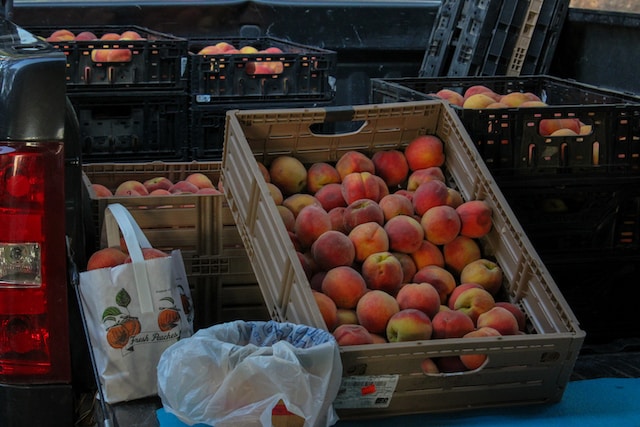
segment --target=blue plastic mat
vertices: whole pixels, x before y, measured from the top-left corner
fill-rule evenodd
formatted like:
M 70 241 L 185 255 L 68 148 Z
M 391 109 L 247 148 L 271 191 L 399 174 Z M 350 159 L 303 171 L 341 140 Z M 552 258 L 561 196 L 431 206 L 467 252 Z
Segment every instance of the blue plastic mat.
M 372 420 L 340 421 L 334 426 L 341 427 L 387 427 L 400 425 L 404 427 L 441 426 L 472 426 L 476 427 L 517 426 L 556 426 L 569 427 L 576 426 L 583 427 L 620 426 L 629 427 L 640 426 L 640 379 L 604 378 L 569 382 L 561 402 L 551 405 L 536 405 L 489 409 L 482 409 L 442 414 L 419 414 Z M 176 417 L 159 408 L 157 415 L 161 427 L 186 427 Z M 210 427 L 198 423 L 197 427 Z

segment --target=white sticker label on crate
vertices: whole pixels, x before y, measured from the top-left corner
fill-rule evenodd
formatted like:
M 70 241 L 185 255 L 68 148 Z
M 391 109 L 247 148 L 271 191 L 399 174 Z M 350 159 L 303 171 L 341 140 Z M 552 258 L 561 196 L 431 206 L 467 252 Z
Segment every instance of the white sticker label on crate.
M 389 406 L 391 400 L 399 379 L 399 375 L 382 375 L 378 376 L 354 376 L 343 378 L 341 384 L 338 394 L 333 403 L 334 408 L 385 408 Z

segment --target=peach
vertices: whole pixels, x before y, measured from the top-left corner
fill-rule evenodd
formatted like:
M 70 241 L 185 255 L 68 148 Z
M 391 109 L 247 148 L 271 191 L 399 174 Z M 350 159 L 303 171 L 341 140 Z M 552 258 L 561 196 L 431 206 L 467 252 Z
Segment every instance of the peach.
M 285 197 L 281 204 L 291 210 L 295 217 L 297 217 L 300 211 L 305 207 L 311 205 L 322 207 L 321 203 L 312 195 L 304 193 L 297 193 Z
M 463 108 L 470 109 L 483 109 L 497 101 L 490 96 L 484 93 L 477 93 L 465 99 L 463 106 Z
M 503 272 L 499 265 L 495 262 L 484 258 L 479 259 L 471 262 L 464 267 L 460 273 L 460 283 L 471 282 L 479 284 L 491 294 L 496 295 L 502 286 L 503 278 Z
M 150 196 L 163 196 L 172 195 L 172 193 L 165 189 L 159 188 L 154 190 L 149 193 Z M 198 192 L 202 191 L 203 190 L 198 190 Z
M 195 194 L 199 189 L 195 184 L 182 180 L 175 183 L 170 187 L 168 191 L 173 194 Z
M 296 250 L 296 255 L 303 269 L 308 280 L 310 280 L 316 272 L 314 268 L 315 266 L 314 261 L 310 255 L 306 252 L 302 252 L 301 250 Z
M 384 225 L 384 229 L 389 238 L 389 250 L 409 254 L 419 249 L 424 237 L 424 230 L 418 221 L 411 216 L 405 215 L 398 215 L 388 220 Z
M 387 251 L 389 250 L 389 239 L 387 234 L 383 227 L 376 222 L 367 222 L 358 225 L 352 230 L 348 234 L 349 239 L 353 242 L 356 252 L 355 260 L 362 263 L 370 254 Z
M 338 321 L 337 308 L 333 300 L 326 295 L 321 292 L 316 291 L 312 289 L 312 293 L 317 305 L 320 312 L 322 316 L 328 331 L 333 331 L 338 325 Z
M 105 62 L 130 62 L 132 58 L 132 53 L 130 49 L 120 48 L 122 49 L 107 49 L 107 57 Z
M 280 189 L 275 184 L 271 183 L 266 183 L 267 188 L 274 202 L 277 206 L 282 204 L 284 200 L 284 197 Z
M 285 196 L 301 192 L 306 188 L 307 178 L 307 170 L 300 160 L 292 156 L 282 155 L 273 159 L 269 167 L 269 174 L 271 178 L 271 182 L 278 186 Z
M 420 223 L 424 230 L 426 240 L 437 245 L 443 245 L 450 242 L 459 235 L 461 227 L 461 222 L 460 217 L 455 209 L 447 205 L 435 206 L 427 210 L 422 216 Z
M 75 39 L 75 34 L 72 32 L 66 29 L 61 29 L 59 30 L 53 31 L 51 35 L 46 38 L 46 40 L 50 42 L 67 41 L 71 41 Z
M 476 94 L 480 93 L 485 94 L 496 100 L 499 99 L 499 95 L 495 93 L 495 91 L 484 85 L 477 84 L 479 85 L 473 85 L 464 90 L 463 97 L 466 99 Z
M 338 266 L 327 271 L 322 282 L 321 291 L 332 299 L 338 308 L 342 308 L 351 309 L 355 308 L 359 300 L 367 291 L 365 280 L 359 272 L 353 268 L 348 266 Z
M 463 199 L 461 193 L 457 190 L 453 188 L 449 187 L 447 188 L 448 194 L 445 204 L 454 208 L 456 208 L 463 203 Z
M 245 71 L 247 74 L 254 75 L 258 75 L 273 74 L 273 69 L 267 63 L 261 62 L 249 61 L 251 62 L 246 62 Z
M 293 232 L 295 223 L 295 217 L 291 210 L 286 207 L 282 205 L 277 205 L 276 208 L 281 217 L 286 229 Z
M 373 338 L 373 343 L 376 344 L 385 344 L 389 342 L 384 335 L 378 334 L 371 334 Z
M 397 150 L 382 150 L 374 153 L 371 159 L 374 165 L 376 175 L 381 177 L 388 187 L 396 187 L 405 182 L 409 172 L 409 167 L 404 152 Z
M 547 107 L 549 105 L 548 104 L 542 101 L 538 100 L 527 100 L 519 105 L 519 108 L 543 107 Z
M 430 340 L 432 333 L 431 319 L 426 314 L 421 311 L 416 309 L 409 308 L 403 309 L 394 314 L 388 321 L 386 329 L 386 337 L 389 342 L 400 342 L 424 340 Z
M 120 184 L 119 184 L 114 193 L 115 196 L 139 196 L 148 195 L 148 191 L 144 184 L 139 181 L 135 180 L 128 180 Z
M 408 283 L 412 280 L 414 276 L 417 271 L 416 265 L 412 258 L 409 254 L 398 252 L 391 252 L 400 262 L 403 270 L 403 279 L 402 283 Z
M 118 247 L 108 247 L 95 251 L 89 258 L 87 262 L 87 271 L 103 268 L 108 268 L 123 264 L 124 264 L 128 255 Z
M 332 229 L 343 233 L 348 235 L 348 233 L 344 225 L 344 212 L 347 208 L 342 206 L 337 206 L 328 211 L 330 219 L 332 225 Z
M 378 186 L 379 193 L 378 196 L 378 201 L 383 197 L 389 194 L 390 194 L 390 192 L 389 188 L 385 182 L 381 177 L 377 175 L 372 175 L 372 179 L 377 182 Z
M 119 39 L 122 40 L 140 40 L 144 38 L 136 31 L 132 30 L 128 30 L 121 33 Z
M 336 327 L 333 333 L 334 338 L 339 346 L 363 345 L 368 344 L 373 344 L 374 342 L 372 335 L 367 329 L 360 325 L 356 324 L 344 324 Z
M 314 272 L 309 280 L 309 282 L 311 289 L 321 292 L 321 288 L 322 282 L 323 281 L 326 274 L 326 271 L 320 270 Z
M 437 366 L 440 372 L 445 373 L 450 373 L 463 372 L 469 369 L 461 362 L 461 361 L 459 356 L 455 355 L 456 356 L 446 356 L 438 357 L 434 359 Z
M 527 94 L 520 92 L 511 92 L 502 96 L 501 95 L 499 102 L 508 106 L 509 107 L 519 107 L 523 103 L 532 100 Z
M 452 310 L 445 311 L 440 311 L 434 315 L 432 319 L 433 335 L 432 335 L 434 339 L 460 338 L 466 334 L 474 330 L 475 326 L 473 320 L 466 314 L 460 311 Z
M 342 193 L 342 188 L 341 184 L 337 183 L 330 183 L 324 185 L 317 191 L 314 194 L 315 197 L 325 210 L 329 211 L 336 207 L 345 207 L 347 204 Z
M 498 331 L 502 335 L 516 335 L 519 331 L 519 327 L 518 322 L 513 313 L 504 307 L 494 306 L 494 307 L 478 316 L 476 323 L 477 328 L 490 327 Z
M 573 131 L 577 134 L 580 134 L 581 123 L 579 119 L 569 118 L 562 118 L 558 119 L 543 119 L 539 121 L 538 128 L 539 134 L 543 136 L 550 136 L 554 132 L 560 129 L 569 129 Z
M 415 213 L 421 217 L 427 210 L 435 206 L 445 205 L 448 198 L 448 187 L 444 182 L 437 180 L 433 180 L 422 183 L 418 187 L 413 193 L 412 203 L 413 203 Z
M 98 39 L 96 35 L 93 32 L 89 31 L 82 31 L 75 36 L 75 40 L 78 41 L 85 41 L 96 40 Z
M 335 167 L 342 179 L 343 179 L 348 175 L 355 172 L 367 172 L 371 174 L 375 174 L 375 166 L 372 160 L 366 155 L 357 151 L 348 151 L 340 156 L 335 165 Z
M 453 308 L 455 310 L 461 311 L 470 317 L 475 323 L 479 315 L 489 310 L 494 307 L 495 301 L 492 295 L 484 289 L 472 287 L 465 290 L 459 294 L 455 301 Z
M 447 307 L 454 311 L 455 308 L 455 302 L 459 295 L 466 290 L 470 288 L 477 288 L 484 289 L 480 284 L 469 282 L 471 283 L 461 283 L 455 287 L 449 296 L 447 303 Z
M 264 164 L 264 163 L 258 161 L 256 162 L 261 173 L 266 183 L 267 182 L 271 182 L 270 174 L 268 169 L 267 168 Z
M 453 90 L 444 88 L 438 91 L 435 94 L 437 97 L 448 101 L 450 104 L 462 107 L 464 102 L 464 98 L 462 94 Z
M 337 325 L 348 324 L 358 324 L 357 315 L 355 309 L 337 308 Z
M 366 328 L 369 332 L 377 334 L 382 334 L 386 333 L 386 327 L 389 319 L 396 313 L 400 311 L 398 304 L 395 298 L 386 292 L 379 290 L 370 290 L 361 297 L 357 304 L 356 309 L 359 324 Z
M 571 129 L 564 128 L 556 130 L 549 135 L 550 137 L 571 136 L 577 136 L 581 133 L 577 133 L 573 130 Z
M 345 176 L 342 181 L 342 193 L 347 205 L 359 199 L 370 199 L 376 202 L 380 200 L 380 187 L 375 175 L 368 172 L 354 172 Z
M 384 220 L 387 221 L 398 215 L 406 215 L 410 216 L 414 213 L 412 202 L 406 197 L 396 193 L 389 194 L 380 199 L 379 203 L 378 203 L 383 212 Z
M 198 50 L 197 53 L 199 55 L 214 55 L 224 53 L 215 45 L 207 45 Z
M 418 249 L 410 253 L 412 259 L 418 270 L 429 265 L 435 265 L 440 267 L 444 267 L 444 258 L 441 250 L 439 247 L 425 239 L 423 239 Z
M 423 359 L 420 365 L 422 372 L 427 375 L 435 375 L 440 373 L 440 371 L 437 365 L 433 359 L 431 358 L 426 358 L 424 359 Z
M 450 293 L 453 291 L 456 286 L 456 282 L 454 276 L 449 272 L 443 268 L 435 265 L 429 265 L 419 269 L 413 279 L 413 282 L 421 283 L 425 282 L 429 283 L 437 290 L 440 297 L 440 303 L 445 304 Z
M 236 50 L 236 48 L 230 43 L 222 41 L 223 42 L 219 42 L 214 45 L 217 48 L 222 52 L 226 52 L 234 50 Z
M 210 195 L 214 195 L 223 194 L 221 191 L 215 188 L 201 188 L 195 193 L 197 194 Z
M 477 238 L 485 236 L 492 229 L 492 211 L 488 204 L 482 200 L 471 200 L 463 203 L 456 208 L 457 213 L 460 216 L 461 224 L 460 234 L 472 238 Z
M 100 40 L 119 40 L 120 38 L 120 34 L 112 32 L 106 32 L 108 33 L 104 33 L 100 38 Z
M 331 183 L 340 183 L 342 178 L 335 167 L 325 162 L 317 162 L 310 166 L 307 172 L 307 182 L 306 186 L 308 191 L 312 194 L 314 194 L 324 186 Z
M 414 191 L 424 182 L 434 180 L 438 180 L 444 182 L 445 180 L 444 174 L 441 167 L 434 166 L 428 168 L 420 169 L 413 171 L 409 176 L 407 180 L 407 185 L 406 189 L 409 191 Z
M 95 184 L 91 184 L 91 187 L 96 197 L 109 197 L 113 196 L 113 194 L 111 190 L 105 186 L 101 184 L 93 183 Z
M 185 179 L 185 181 L 190 182 L 197 186 L 199 189 L 206 188 L 214 188 L 214 185 L 210 178 L 204 174 L 199 172 L 195 172 L 188 175 Z
M 526 317 L 524 313 L 521 308 L 517 305 L 513 303 L 506 301 L 497 301 L 495 306 L 504 308 L 508 310 L 513 314 L 516 319 L 518 323 L 518 330 L 525 333 L 526 327 Z
M 349 232 L 355 228 L 358 225 L 368 222 L 375 222 L 383 226 L 384 223 L 384 213 L 380 205 L 376 202 L 370 199 L 363 198 L 352 202 L 344 209 L 343 218 L 344 228 Z
M 466 354 L 466 353 L 459 356 L 460 360 L 466 369 L 473 370 L 480 368 L 486 362 L 487 358 L 487 354 Z M 501 335 L 498 331 L 492 328 L 488 327 L 482 327 L 470 332 L 466 334 L 463 338 L 493 337 L 497 337 Z
M 390 294 L 395 295 L 402 283 L 404 276 L 402 266 L 400 262 L 392 253 L 386 251 L 371 254 L 365 258 L 361 266 L 361 274 L 364 279 L 368 289 L 382 290 Z
M 338 231 L 330 229 L 321 234 L 311 245 L 311 253 L 313 258 L 320 269 L 329 270 L 338 266 L 348 266 L 352 265 L 355 259 L 355 248 L 348 236 Z
M 479 245 L 476 240 L 466 236 L 459 235 L 451 241 L 443 245 L 442 250 L 445 267 L 458 276 L 464 267 L 471 262 L 481 258 L 481 250 Z
M 431 320 L 439 311 L 441 302 L 439 294 L 435 287 L 429 283 L 425 282 L 419 283 L 412 282 L 414 283 L 407 283 L 401 286 L 396 295 L 396 299 L 401 310 L 404 309 L 411 308 L 419 310 L 425 313 Z
M 152 248 L 141 248 L 142 256 L 143 254 L 143 259 L 147 260 L 152 259 L 169 257 L 169 254 L 159 249 L 150 247 Z M 132 261 L 130 255 L 127 255 L 124 262 L 127 263 L 131 263 Z
M 149 193 L 157 189 L 169 190 L 173 184 L 171 180 L 163 176 L 158 176 L 144 181 L 143 184 L 147 189 Z
M 509 108 L 509 105 L 505 104 L 501 102 L 494 102 L 492 103 L 491 103 L 484 108 L 489 109 L 496 109 Z
M 432 135 L 419 135 L 410 141 L 405 149 L 404 153 L 411 171 L 415 171 L 419 169 L 424 169 L 436 166 L 443 166 L 445 159 L 444 148 L 442 140 L 438 136 Z
M 296 217 L 294 228 L 294 232 L 303 248 L 309 248 L 318 237 L 325 232 L 331 230 L 331 221 L 327 212 L 322 207 L 314 205 L 310 205 L 302 208 Z

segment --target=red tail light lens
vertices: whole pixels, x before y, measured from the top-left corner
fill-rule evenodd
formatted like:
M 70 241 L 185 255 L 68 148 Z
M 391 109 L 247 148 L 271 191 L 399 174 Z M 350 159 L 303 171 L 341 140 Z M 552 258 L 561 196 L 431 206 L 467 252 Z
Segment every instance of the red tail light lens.
M 38 143 L 20 142 L 0 142 L 0 382 L 13 383 L 45 383 L 70 381 L 65 239 L 64 162 L 63 145 L 59 142 Z

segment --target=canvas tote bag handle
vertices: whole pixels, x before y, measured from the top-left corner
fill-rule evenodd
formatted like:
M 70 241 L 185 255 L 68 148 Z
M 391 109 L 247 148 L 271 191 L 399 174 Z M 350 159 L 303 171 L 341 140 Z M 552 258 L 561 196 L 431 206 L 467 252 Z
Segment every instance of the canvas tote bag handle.
M 123 205 L 118 203 L 108 205 L 105 211 L 104 220 L 108 246 L 120 246 L 120 236 L 119 231 L 121 231 L 129 253 L 131 257 L 138 296 L 142 313 L 153 312 L 154 310 L 150 286 L 145 262 L 141 248 L 150 248 L 151 246 L 148 240 L 131 214 Z

